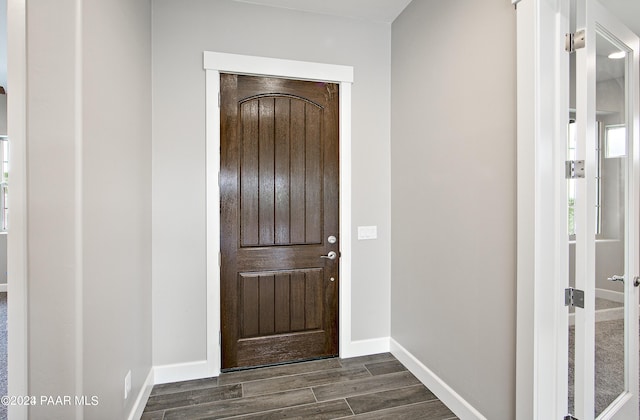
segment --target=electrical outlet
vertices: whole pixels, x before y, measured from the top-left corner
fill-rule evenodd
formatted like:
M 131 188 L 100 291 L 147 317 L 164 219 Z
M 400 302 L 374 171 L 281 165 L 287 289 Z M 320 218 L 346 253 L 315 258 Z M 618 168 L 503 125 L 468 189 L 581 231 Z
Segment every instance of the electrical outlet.
M 131 372 L 130 369 L 125 377 L 124 384 L 124 399 L 126 400 L 128 397 L 130 393 L 132 388 L 131 381 Z

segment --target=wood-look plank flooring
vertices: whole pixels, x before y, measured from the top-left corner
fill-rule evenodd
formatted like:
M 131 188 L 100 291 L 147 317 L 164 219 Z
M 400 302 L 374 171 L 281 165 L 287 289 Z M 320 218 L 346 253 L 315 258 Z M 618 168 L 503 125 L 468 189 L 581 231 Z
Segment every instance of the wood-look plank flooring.
M 389 353 L 347 359 L 327 359 L 226 373 L 218 377 L 154 386 L 141 420 L 254 419 L 402 419 L 447 420 L 458 418 Z

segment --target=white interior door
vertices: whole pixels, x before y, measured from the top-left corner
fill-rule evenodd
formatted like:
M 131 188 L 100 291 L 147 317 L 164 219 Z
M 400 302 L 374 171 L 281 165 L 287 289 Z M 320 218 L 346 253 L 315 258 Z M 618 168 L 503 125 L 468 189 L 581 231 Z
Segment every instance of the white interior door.
M 639 245 L 638 200 L 639 196 L 638 87 L 640 80 L 638 66 L 639 38 L 614 18 L 595 0 L 576 0 L 576 27 L 578 31 L 584 30 L 584 47 L 575 51 L 575 107 L 570 118 L 576 120 L 569 133 L 575 133 L 575 143 L 569 146 L 570 159 L 584 162 L 584 177 L 570 181 L 570 229 L 574 235 L 570 239 L 571 282 L 575 282 L 575 288 L 584 291 L 584 309 L 576 308 L 574 324 L 570 329 L 570 346 L 574 346 L 571 356 L 569 410 L 578 420 L 607 419 L 639 419 L 638 381 L 638 289 L 634 283 L 639 274 L 638 259 Z

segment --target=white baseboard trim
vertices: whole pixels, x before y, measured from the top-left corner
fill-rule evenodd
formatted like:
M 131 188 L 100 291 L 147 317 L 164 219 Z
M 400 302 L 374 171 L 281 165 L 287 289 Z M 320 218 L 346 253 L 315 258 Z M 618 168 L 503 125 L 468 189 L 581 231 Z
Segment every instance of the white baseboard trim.
M 390 351 L 390 337 L 382 337 L 380 338 L 368 339 L 364 340 L 352 341 L 348 345 L 344 346 L 340 355 L 341 358 L 348 358 L 383 353 Z
M 598 310 L 595 312 L 595 316 L 596 322 L 608 321 L 615 320 L 624 319 L 624 306 L 619 308 L 614 308 Z
M 622 319 L 624 319 L 624 307 L 620 307 L 616 308 L 602 309 L 595 311 L 595 321 L 598 322 Z M 601 298 L 620 303 L 624 303 L 624 293 L 597 288 L 595 291 L 596 298 Z M 569 325 L 571 326 L 575 325 L 575 313 L 569 313 Z
M 208 365 L 207 360 L 166 365 L 154 366 L 154 372 L 155 384 L 162 384 L 210 377 Z
M 139 420 L 142 416 L 143 412 L 148 400 L 154 384 L 154 368 L 152 367 L 149 372 L 145 380 L 127 419 L 130 420 Z
M 613 291 L 599 288 L 596 288 L 595 293 L 596 297 L 601 298 L 603 298 L 612 301 L 622 303 L 624 303 L 624 293 L 622 292 Z
M 7 292 L 7 283 L 4 283 L 0 284 L 0 293 L 5 292 Z
M 439 377 L 401 345 L 392 338 L 390 338 L 390 350 L 392 354 L 450 409 L 462 420 L 488 420 L 484 416 L 449 386 Z

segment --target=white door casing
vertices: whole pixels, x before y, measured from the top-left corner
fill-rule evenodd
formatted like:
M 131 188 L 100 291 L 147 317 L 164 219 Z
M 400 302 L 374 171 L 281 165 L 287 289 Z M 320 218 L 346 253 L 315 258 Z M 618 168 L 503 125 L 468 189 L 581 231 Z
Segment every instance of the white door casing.
M 562 291 L 568 281 L 568 266 L 566 200 L 566 185 L 564 170 L 567 112 L 569 105 L 569 64 L 562 40 L 569 27 L 568 0 L 520 0 L 517 5 L 517 274 L 516 391 L 516 419 L 559 420 L 567 414 L 567 330 L 568 324 Z
M 351 86 L 353 82 L 353 67 L 347 66 L 335 65 L 211 52 L 204 52 L 204 68 L 206 72 L 206 132 L 207 254 L 207 373 L 212 376 L 219 375 L 221 366 L 221 351 L 219 339 L 220 319 L 219 235 L 220 195 L 218 181 L 220 158 L 220 114 L 219 107 L 220 73 L 224 72 L 249 75 L 283 77 L 302 80 L 313 80 L 340 83 L 340 235 L 341 249 L 339 303 L 339 343 L 341 357 L 349 357 L 357 355 L 351 345 L 351 170 Z

